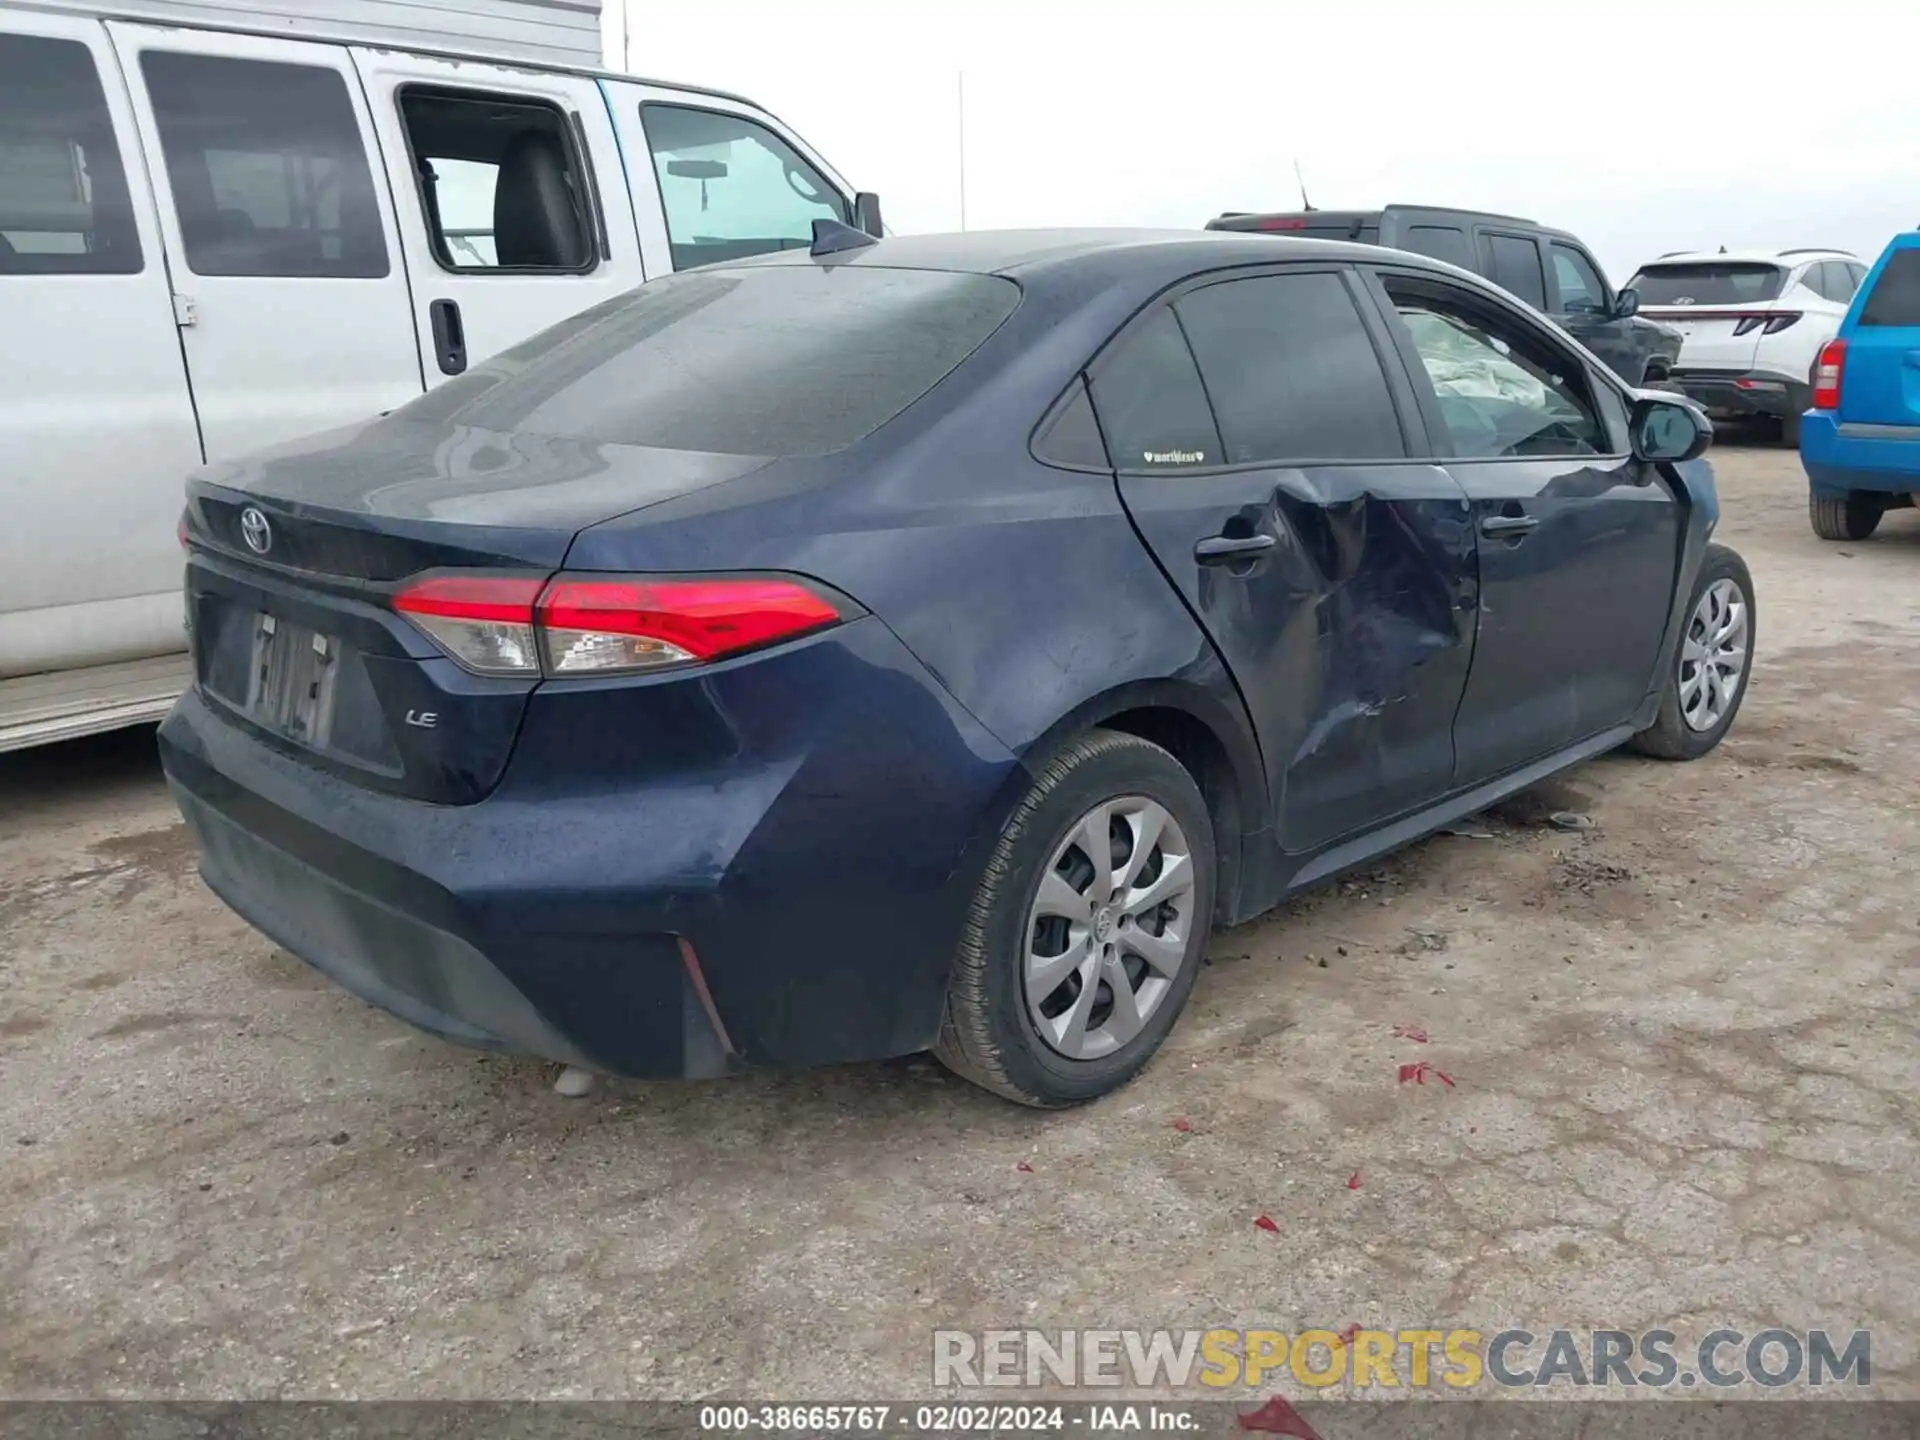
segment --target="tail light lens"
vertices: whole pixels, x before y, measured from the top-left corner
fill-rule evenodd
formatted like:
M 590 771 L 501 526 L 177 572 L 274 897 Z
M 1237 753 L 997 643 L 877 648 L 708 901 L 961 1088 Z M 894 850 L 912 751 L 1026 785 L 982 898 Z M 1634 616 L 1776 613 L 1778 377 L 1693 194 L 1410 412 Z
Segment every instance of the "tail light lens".
M 1294 218 L 1267 218 L 1256 222 L 1256 229 L 1267 232 L 1303 230 L 1309 227 L 1306 219 Z
M 444 575 L 425 577 L 395 596 L 394 607 L 465 668 L 481 674 L 570 676 L 630 673 L 711 661 L 829 627 L 847 618 L 837 604 L 801 581 L 785 577 L 625 578 L 562 575 L 549 582 L 526 576 Z
M 1836 338 L 1823 347 L 1816 362 L 1813 378 L 1812 408 L 1823 410 L 1838 410 L 1847 342 Z
M 184 511 L 177 522 L 176 537 L 182 551 L 188 551 L 190 547 L 190 535 L 187 515 Z
M 1754 329 L 1764 327 L 1763 333 L 1769 335 L 1776 334 L 1790 327 L 1802 318 L 1802 312 L 1781 311 L 1762 314 L 1747 315 L 1738 320 L 1733 331 L 1735 337 L 1751 333 Z

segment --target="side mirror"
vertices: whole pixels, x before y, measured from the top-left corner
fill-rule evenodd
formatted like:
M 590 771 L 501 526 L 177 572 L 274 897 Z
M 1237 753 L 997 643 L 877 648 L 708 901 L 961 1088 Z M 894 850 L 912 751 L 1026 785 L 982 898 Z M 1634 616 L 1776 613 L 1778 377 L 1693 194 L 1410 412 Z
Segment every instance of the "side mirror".
M 1636 290 L 1630 287 L 1619 292 L 1616 296 L 1613 311 L 1614 318 L 1625 319 L 1637 314 L 1639 309 L 1639 297 Z
M 884 233 L 881 215 L 880 197 L 872 192 L 858 192 L 854 198 L 854 227 L 876 238 L 882 238 Z
M 1711 445 L 1714 433 L 1711 422 L 1703 411 L 1666 393 L 1658 395 L 1643 391 L 1634 397 L 1630 423 L 1631 442 L 1634 455 L 1642 461 L 1679 462 L 1696 458 Z

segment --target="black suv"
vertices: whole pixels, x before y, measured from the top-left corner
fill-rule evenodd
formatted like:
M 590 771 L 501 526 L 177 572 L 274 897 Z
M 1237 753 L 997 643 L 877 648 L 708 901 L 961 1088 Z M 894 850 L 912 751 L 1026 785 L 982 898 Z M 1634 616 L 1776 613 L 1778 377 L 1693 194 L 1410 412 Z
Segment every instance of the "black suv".
M 1562 325 L 1630 384 L 1668 386 L 1668 377 L 1683 343 L 1680 332 L 1637 315 L 1638 297 L 1632 289 L 1614 292 L 1585 246 L 1575 236 L 1515 217 L 1473 211 L 1396 204 L 1377 211 L 1306 211 L 1283 213 L 1224 213 L 1204 228 L 1376 244 L 1423 254 L 1469 270 L 1497 284 Z

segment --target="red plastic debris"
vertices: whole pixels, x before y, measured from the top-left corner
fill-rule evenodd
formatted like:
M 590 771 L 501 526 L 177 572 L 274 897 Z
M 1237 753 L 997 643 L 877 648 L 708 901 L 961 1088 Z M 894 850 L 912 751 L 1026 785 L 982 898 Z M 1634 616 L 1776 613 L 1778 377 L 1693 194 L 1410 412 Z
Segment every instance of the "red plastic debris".
M 1286 1398 L 1277 1396 L 1271 1398 L 1256 1411 L 1237 1415 L 1237 1422 L 1241 1429 L 1293 1437 L 1297 1440 L 1321 1440 L 1318 1434 Z
M 1451 1088 L 1455 1088 L 1455 1082 L 1450 1075 L 1426 1062 L 1403 1063 L 1398 1068 L 1397 1075 L 1398 1083 L 1404 1084 L 1410 1081 L 1424 1086 L 1429 1076 Z
M 1356 1322 L 1351 1324 L 1337 1334 L 1337 1338 L 1346 1346 L 1352 1347 L 1361 1329 L 1360 1325 Z
M 1396 1039 L 1404 1039 L 1423 1044 L 1429 1043 L 1429 1036 L 1425 1029 L 1417 1025 L 1407 1024 L 1395 1024 L 1392 1028 L 1392 1036 Z
M 1033 1173 L 1033 1167 L 1027 1161 L 1023 1160 L 1016 1164 L 1016 1171 L 1023 1173 Z
M 1362 1182 L 1361 1172 L 1356 1171 L 1349 1176 L 1346 1183 L 1346 1188 L 1351 1191 L 1361 1188 Z
M 1190 1132 L 1192 1128 L 1190 1121 L 1184 1117 L 1178 1117 L 1171 1121 L 1172 1128 L 1183 1133 Z
M 1265 1215 L 1260 1215 L 1253 1222 L 1256 1228 L 1275 1234 L 1279 1233 L 1279 1227 L 1271 1218 Z

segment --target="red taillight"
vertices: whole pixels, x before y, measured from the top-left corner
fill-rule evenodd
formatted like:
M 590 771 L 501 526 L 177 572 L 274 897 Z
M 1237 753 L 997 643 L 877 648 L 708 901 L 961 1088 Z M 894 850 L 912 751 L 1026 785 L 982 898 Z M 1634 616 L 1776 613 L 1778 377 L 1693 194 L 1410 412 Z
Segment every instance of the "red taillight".
M 538 674 L 540 668 L 533 607 L 545 583 L 540 577 L 440 575 L 423 578 L 395 596 L 393 606 L 465 668 L 483 674 Z
M 1821 351 L 1815 366 L 1813 377 L 1812 408 L 1822 410 L 1838 410 L 1847 342 L 1840 339 L 1831 340 Z
M 440 575 L 421 580 L 396 596 L 393 605 L 462 665 L 479 673 L 567 676 L 632 672 L 713 660 L 833 625 L 845 617 L 837 606 L 799 581 L 775 577 L 672 579 L 560 576 L 549 582 L 529 577 Z
M 1262 231 L 1278 231 L 1301 230 L 1308 228 L 1308 221 L 1297 218 L 1266 218 L 1256 222 L 1256 229 Z
M 176 536 L 180 547 L 184 552 L 190 549 L 189 529 L 187 515 L 183 512 L 177 524 Z

